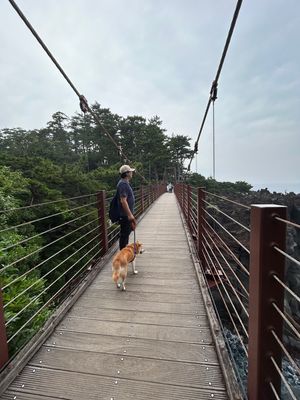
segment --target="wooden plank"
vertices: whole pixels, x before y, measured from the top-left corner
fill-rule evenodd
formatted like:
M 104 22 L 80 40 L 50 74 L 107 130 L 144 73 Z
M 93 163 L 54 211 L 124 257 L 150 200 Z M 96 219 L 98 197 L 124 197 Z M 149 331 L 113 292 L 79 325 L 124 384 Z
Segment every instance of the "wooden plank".
M 145 279 L 141 277 L 141 274 L 138 275 L 134 277 L 134 281 L 131 282 L 131 284 L 136 285 L 143 285 L 146 287 L 147 285 L 151 285 L 167 287 L 174 288 L 175 290 L 180 287 L 185 288 L 198 288 L 198 292 L 199 290 L 199 286 L 197 281 L 193 279 L 188 279 L 184 280 L 180 279 L 175 279 L 147 278 L 146 282 Z M 108 275 L 103 275 L 101 281 L 96 280 L 92 286 L 98 287 L 97 286 L 99 281 L 99 285 L 100 284 L 105 283 L 112 283 L 111 276 L 110 274 L 106 274 Z
M 67 317 L 58 327 L 61 330 L 65 330 L 75 332 L 79 332 L 106 335 L 132 337 L 147 339 L 161 340 L 182 342 L 204 344 L 208 344 L 212 343 L 212 340 L 209 328 L 205 327 L 191 328 L 167 326 L 152 325 L 146 324 L 127 323 L 108 321 L 100 321 L 89 319 L 80 319 Z
M 145 293 L 167 293 L 175 295 L 178 294 L 184 294 L 199 293 L 199 287 L 195 285 L 194 287 L 184 287 L 180 285 L 176 287 L 173 287 L 169 285 L 155 285 L 147 284 L 143 281 L 138 281 L 141 282 L 137 284 L 135 280 L 134 283 L 130 282 L 130 287 L 127 289 L 131 292 L 139 292 L 143 291 Z M 92 286 L 98 290 L 116 290 L 114 283 L 108 278 L 105 282 L 98 283 Z
M 153 266 L 147 266 L 147 271 L 142 265 L 141 267 L 137 262 L 136 267 L 138 271 L 138 275 L 133 275 L 130 269 L 128 272 L 127 281 L 134 283 L 137 278 L 142 278 L 146 284 L 149 279 L 160 279 L 182 281 L 182 283 L 188 282 L 192 282 L 197 283 L 196 276 L 192 273 L 185 273 L 185 271 L 182 271 L 176 274 L 170 269 L 166 271 L 153 270 Z M 102 274 L 103 279 L 109 277 L 111 278 L 112 274 L 111 269 L 106 271 Z
M 202 298 L 200 293 L 196 293 L 188 295 L 180 294 L 173 295 L 168 293 L 159 293 L 135 292 L 131 292 L 130 290 L 125 292 L 120 290 L 115 287 L 115 290 L 98 290 L 93 287 L 91 287 L 86 290 L 85 297 L 96 298 L 99 302 L 103 299 L 109 299 L 122 301 L 126 300 L 138 302 L 153 302 L 170 303 L 189 304 L 191 303 L 200 305 L 203 304 Z M 129 289 L 130 289 L 130 283 L 127 283 Z
M 67 316 L 73 318 L 83 318 L 119 322 L 136 323 L 174 326 L 191 327 L 199 328 L 200 327 L 208 327 L 208 321 L 206 315 L 192 315 L 172 314 L 156 312 L 157 313 L 149 312 L 139 312 L 119 310 L 111 310 L 99 308 L 91 308 L 74 306 Z
M 63 331 L 58 330 L 46 341 L 45 345 L 50 348 L 59 348 L 74 349 L 86 351 L 92 351 L 98 353 L 102 353 L 116 354 L 122 357 L 124 356 L 124 346 L 126 346 L 127 356 L 134 356 L 168 360 L 208 364 L 209 365 L 218 365 L 218 360 L 214 348 L 210 345 L 203 345 L 179 342 L 161 341 L 147 339 L 133 338 L 92 334 Z
M 101 354 L 92 352 L 54 348 L 49 352 L 47 348 L 43 348 L 33 359 L 29 364 L 32 366 L 55 369 L 66 371 L 97 375 L 121 379 L 132 379 L 147 382 L 164 383 L 168 382 L 168 384 L 207 389 L 215 388 L 217 390 L 225 390 L 219 387 L 219 383 L 223 381 L 219 366 L 209 366 L 205 364 L 200 364 L 135 357 L 124 356 L 122 361 L 119 356 L 110 354 Z
M 180 400 L 184 399 L 189 400 L 212 400 L 211 393 L 219 400 L 227 399 L 226 393 L 212 388 L 210 390 L 191 387 L 183 387 L 178 385 L 160 384 L 156 383 L 142 382 L 132 379 L 121 379 L 117 377 L 114 378 L 88 374 L 71 372 L 37 367 L 26 367 L 23 372 L 14 382 L 11 387 L 17 394 L 17 399 L 22 399 L 22 392 L 31 393 L 35 395 L 43 395 L 73 400 L 81 400 L 85 399 L 94 400 L 104 399 L 141 400 Z
M 122 301 L 110 299 L 102 299 L 98 301 L 96 297 L 90 297 L 84 296 L 78 300 L 76 304 L 80 306 L 89 307 L 97 307 L 115 309 L 125 310 L 142 311 L 160 312 L 180 314 L 194 314 L 198 313 L 203 312 L 203 309 L 199 307 L 199 304 L 187 304 L 171 303 L 149 302 L 138 302 L 129 300 L 125 300 L 122 297 Z

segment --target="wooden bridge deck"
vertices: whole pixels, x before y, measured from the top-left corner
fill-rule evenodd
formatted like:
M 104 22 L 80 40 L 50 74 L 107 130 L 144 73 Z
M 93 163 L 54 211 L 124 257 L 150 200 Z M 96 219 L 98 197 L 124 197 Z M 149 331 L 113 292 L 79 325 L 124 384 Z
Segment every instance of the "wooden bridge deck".
M 111 280 L 111 267 L 108 263 L 76 303 L 62 322 L 0 399 L 33 400 L 74 399 L 78 400 L 93 399 L 119 400 L 124 399 L 165 399 L 227 399 L 228 397 L 209 326 L 193 263 L 191 258 L 186 236 L 174 195 L 165 193 L 156 202 L 137 228 L 137 238 L 144 243 L 145 253 L 138 257 L 137 262 L 138 275 L 129 274 L 126 293 L 116 289 Z

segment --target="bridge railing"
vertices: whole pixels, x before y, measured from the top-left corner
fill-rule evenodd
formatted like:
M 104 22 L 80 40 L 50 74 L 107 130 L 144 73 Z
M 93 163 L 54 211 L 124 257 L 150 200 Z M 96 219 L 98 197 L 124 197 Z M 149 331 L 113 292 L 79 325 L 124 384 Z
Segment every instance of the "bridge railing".
M 18 223 L 14 225 L 8 224 L 0 230 L 0 242 L 5 244 L 0 250 L 0 368 L 4 367 L 30 340 L 43 326 L 61 304 L 82 282 L 106 253 L 119 238 L 119 225 L 110 223 L 108 219 L 108 211 L 111 198 L 106 198 L 105 190 L 93 194 L 26 206 L 16 209 L 3 211 L 8 221 L 11 214 Z M 135 188 L 136 206 L 135 217 L 139 218 L 156 199 L 166 190 L 165 185 L 157 184 Z
M 271 205 L 247 205 L 226 197 L 184 184 L 176 184 L 175 191 L 177 198 L 198 251 L 198 255 L 201 262 L 203 274 L 206 280 L 233 363 L 239 383 L 245 398 L 256 399 L 279 399 L 286 394 L 294 400 L 300 395 L 296 385 L 300 382 L 298 351 L 299 357 L 300 337 L 297 319 L 289 313 L 284 304 L 288 296 L 299 303 L 299 296 L 285 283 L 285 273 L 286 261 L 300 267 L 300 262 L 286 253 L 286 225 L 298 230 L 300 226 L 286 220 L 286 207 Z M 292 346 L 287 338 L 287 332 L 299 345 Z

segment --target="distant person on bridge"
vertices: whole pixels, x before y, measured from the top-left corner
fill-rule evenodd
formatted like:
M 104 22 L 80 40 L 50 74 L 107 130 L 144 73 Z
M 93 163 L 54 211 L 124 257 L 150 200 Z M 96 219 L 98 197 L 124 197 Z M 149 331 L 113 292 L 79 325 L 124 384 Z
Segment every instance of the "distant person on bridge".
M 172 183 L 169 183 L 167 186 L 167 192 L 172 193 L 173 189 L 173 187 Z
M 135 230 L 136 226 L 136 221 L 134 215 L 134 207 L 135 201 L 134 194 L 129 182 L 135 170 L 128 165 L 123 165 L 119 170 L 121 177 L 117 185 L 117 190 L 120 200 L 120 235 L 119 246 L 120 250 L 127 246 L 129 240 L 129 236 L 132 230 Z

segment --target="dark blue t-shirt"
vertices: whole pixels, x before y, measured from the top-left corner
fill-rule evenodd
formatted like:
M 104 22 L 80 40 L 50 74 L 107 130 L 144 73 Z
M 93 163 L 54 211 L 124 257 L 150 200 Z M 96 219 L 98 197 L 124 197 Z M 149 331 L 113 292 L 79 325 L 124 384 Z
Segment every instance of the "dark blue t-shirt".
M 134 208 L 135 200 L 133 191 L 130 185 L 127 180 L 121 178 L 117 185 L 117 190 L 120 197 L 126 197 L 129 208 L 132 213 L 134 213 Z M 120 211 L 121 216 L 125 216 L 128 214 L 126 214 L 121 205 L 121 213 Z

